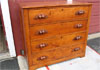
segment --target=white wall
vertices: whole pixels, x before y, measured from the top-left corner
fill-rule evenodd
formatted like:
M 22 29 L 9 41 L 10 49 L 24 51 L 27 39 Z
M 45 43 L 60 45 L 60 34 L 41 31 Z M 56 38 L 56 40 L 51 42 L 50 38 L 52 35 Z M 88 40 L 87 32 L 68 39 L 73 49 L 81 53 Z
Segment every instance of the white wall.
M 11 57 L 15 57 L 16 55 L 14 42 L 12 30 L 11 23 L 10 15 L 8 3 L 8 0 L 0 0 L 1 4 L 1 8 L 3 17 L 4 24 L 6 35 L 6 37 L 8 45 L 9 52 Z

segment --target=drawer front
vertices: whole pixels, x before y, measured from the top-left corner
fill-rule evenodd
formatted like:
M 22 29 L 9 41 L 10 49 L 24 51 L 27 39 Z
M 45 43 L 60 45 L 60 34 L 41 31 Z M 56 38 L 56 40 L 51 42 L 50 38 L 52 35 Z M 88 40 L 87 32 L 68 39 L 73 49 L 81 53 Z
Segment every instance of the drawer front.
M 58 59 L 65 58 L 66 56 L 66 59 L 69 55 L 70 57 L 76 55 L 77 54 L 84 53 L 85 45 L 83 44 L 80 44 L 71 46 L 68 48 L 66 46 L 59 48 L 51 50 L 46 52 L 42 52 L 34 54 L 33 55 L 33 64 L 38 64 L 47 65 L 45 64 L 51 61 L 60 60 Z M 59 54 L 59 55 L 58 56 L 58 54 Z
M 30 27 L 30 34 L 31 40 L 40 39 L 42 39 L 56 35 L 63 34 L 65 34 L 79 31 L 86 30 L 87 26 L 87 21 L 76 21 L 72 22 L 67 22 L 61 23 L 49 24 L 41 26 L 36 26 Z
M 77 6 L 75 7 L 61 7 L 57 8 L 59 7 L 53 8 L 46 8 L 34 9 L 30 9 L 29 12 L 29 16 L 30 24 L 38 24 L 49 23 L 54 22 L 65 21 L 63 20 L 67 21 L 72 20 L 76 20 L 77 18 L 77 20 L 81 19 L 85 19 L 88 18 L 88 8 L 89 10 L 88 6 Z
M 83 42 L 85 42 L 86 37 L 86 33 L 84 32 L 80 32 L 82 33 L 75 33 L 67 35 L 59 36 L 57 36 L 53 38 L 41 40 L 36 41 L 32 41 L 31 45 L 32 49 L 32 52 L 33 54 L 38 52 L 50 50 L 56 48 L 66 45 L 67 46 L 80 43 Z

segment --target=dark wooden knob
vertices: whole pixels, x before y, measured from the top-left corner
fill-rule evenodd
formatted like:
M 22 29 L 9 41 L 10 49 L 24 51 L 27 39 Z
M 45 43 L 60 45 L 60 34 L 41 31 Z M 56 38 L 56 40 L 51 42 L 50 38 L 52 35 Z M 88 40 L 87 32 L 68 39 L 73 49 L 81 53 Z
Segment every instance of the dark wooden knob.
M 79 11 L 78 12 L 77 10 L 76 15 L 80 15 L 85 14 L 85 11 L 81 10 Z
M 45 47 L 49 44 L 43 43 L 39 45 L 38 44 L 37 48 L 41 48 L 40 49 Z
M 82 28 L 84 26 L 82 24 L 79 24 L 75 25 L 75 28 Z
M 36 16 L 35 19 L 46 19 L 48 16 L 44 14 L 40 14 Z
M 73 39 L 75 40 L 79 40 L 83 37 L 82 36 L 78 36 Z
M 76 51 L 80 50 L 80 48 L 76 48 L 72 51 Z
M 38 30 L 38 35 L 42 35 L 47 33 L 47 31 L 45 30 L 40 30 L 39 32 Z
M 37 59 L 38 60 L 45 60 L 49 57 L 45 56 L 42 56 Z

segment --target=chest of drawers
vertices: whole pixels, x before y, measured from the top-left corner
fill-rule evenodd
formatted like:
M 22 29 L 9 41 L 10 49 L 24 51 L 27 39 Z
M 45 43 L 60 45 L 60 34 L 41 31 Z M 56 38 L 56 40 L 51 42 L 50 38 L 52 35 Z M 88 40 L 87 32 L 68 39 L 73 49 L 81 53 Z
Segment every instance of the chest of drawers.
M 86 49 L 88 31 L 89 21 L 91 9 L 92 4 L 88 3 L 75 3 L 69 4 L 65 1 L 60 1 L 58 2 L 42 2 L 26 3 L 22 3 L 20 4 L 21 28 L 23 40 L 23 49 L 25 53 L 24 56 L 26 56 L 28 62 L 29 68 L 29 70 L 34 70 L 37 68 L 47 65 L 55 64 L 56 63 L 74 58 L 78 57 L 82 57 L 85 56 L 85 47 Z

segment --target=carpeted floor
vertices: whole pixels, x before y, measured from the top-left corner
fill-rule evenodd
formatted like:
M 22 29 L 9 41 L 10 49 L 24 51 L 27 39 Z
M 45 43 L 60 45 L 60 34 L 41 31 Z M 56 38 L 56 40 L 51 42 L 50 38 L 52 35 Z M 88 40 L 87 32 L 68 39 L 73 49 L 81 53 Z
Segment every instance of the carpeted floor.
M 88 40 L 87 45 L 88 43 L 88 47 L 89 46 L 93 49 L 97 51 L 99 54 L 100 52 L 100 37 L 97 38 Z
M 17 63 L 17 58 L 12 58 L 14 59 L 10 59 L 2 61 L 0 59 L 0 70 L 19 70 L 18 61 Z

